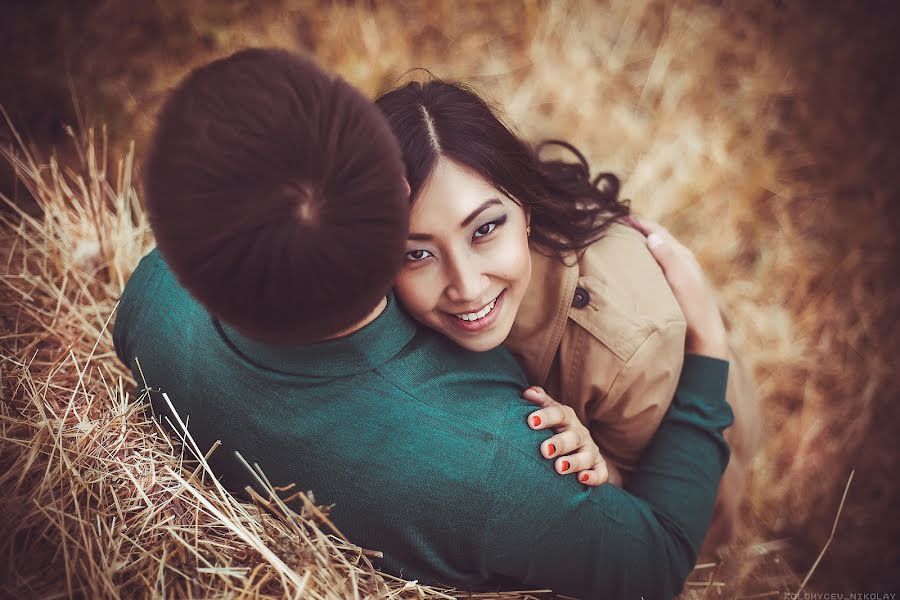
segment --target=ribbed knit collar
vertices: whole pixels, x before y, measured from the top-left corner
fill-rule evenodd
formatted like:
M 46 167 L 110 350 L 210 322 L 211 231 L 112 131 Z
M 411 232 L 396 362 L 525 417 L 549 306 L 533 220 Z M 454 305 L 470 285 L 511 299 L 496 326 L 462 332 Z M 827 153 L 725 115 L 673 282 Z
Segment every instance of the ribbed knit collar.
M 363 328 L 347 336 L 314 344 L 295 346 L 280 346 L 261 343 L 246 337 L 224 322 L 214 321 L 226 341 L 249 361 L 265 369 L 297 375 L 319 377 L 337 377 L 353 375 L 379 367 L 400 352 L 416 333 L 417 326 L 413 320 L 401 310 L 392 292 L 388 297 L 386 307 L 382 313 Z

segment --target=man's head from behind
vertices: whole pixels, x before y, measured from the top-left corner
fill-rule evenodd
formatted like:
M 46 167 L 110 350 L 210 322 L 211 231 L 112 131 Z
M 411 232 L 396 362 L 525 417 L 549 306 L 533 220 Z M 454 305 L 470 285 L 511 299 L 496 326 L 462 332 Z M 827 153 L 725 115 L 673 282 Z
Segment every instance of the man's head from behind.
M 407 192 L 401 155 L 391 130 L 376 107 L 358 91 L 339 78 L 330 76 L 310 61 L 280 50 L 248 49 L 195 70 L 174 91 L 162 109 L 147 162 L 145 184 L 147 209 L 159 249 L 180 281 L 210 312 L 251 338 L 275 344 L 311 342 L 330 337 L 360 321 L 384 298 L 402 261 L 408 222 Z

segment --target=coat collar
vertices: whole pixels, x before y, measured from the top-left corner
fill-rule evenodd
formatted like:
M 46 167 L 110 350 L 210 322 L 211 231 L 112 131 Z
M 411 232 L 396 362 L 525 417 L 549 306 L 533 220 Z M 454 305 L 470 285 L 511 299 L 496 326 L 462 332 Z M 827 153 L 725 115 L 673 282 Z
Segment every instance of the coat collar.
M 505 345 L 511 347 L 522 365 L 535 365 L 532 371 L 527 373 L 530 382 L 539 385 L 545 384 L 553 359 L 557 352 L 566 324 L 569 310 L 579 275 L 577 260 L 574 256 L 567 257 L 564 264 L 559 258 L 542 253 L 539 248 L 531 247 L 532 270 L 530 282 Z

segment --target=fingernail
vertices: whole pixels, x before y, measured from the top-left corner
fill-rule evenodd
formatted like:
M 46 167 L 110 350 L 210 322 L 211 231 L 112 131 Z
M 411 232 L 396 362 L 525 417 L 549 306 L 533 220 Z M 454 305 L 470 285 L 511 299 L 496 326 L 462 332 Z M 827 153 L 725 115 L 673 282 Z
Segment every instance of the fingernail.
M 536 416 L 532 416 L 532 423 L 534 427 L 540 426 L 541 422 L 541 421 L 540 417 L 535 415 Z
M 554 444 L 550 442 L 547 446 L 548 453 L 551 457 L 555 454 L 556 450 L 556 448 Z
M 564 460 L 561 464 L 561 470 L 564 471 L 568 471 L 570 467 L 570 463 L 568 461 Z
M 584 483 L 585 482 L 587 482 L 589 478 L 589 474 L 585 473 L 583 473 L 579 475 L 579 480 Z
M 651 250 L 656 248 L 665 242 L 660 234 L 652 233 L 647 237 L 647 242 L 648 246 Z

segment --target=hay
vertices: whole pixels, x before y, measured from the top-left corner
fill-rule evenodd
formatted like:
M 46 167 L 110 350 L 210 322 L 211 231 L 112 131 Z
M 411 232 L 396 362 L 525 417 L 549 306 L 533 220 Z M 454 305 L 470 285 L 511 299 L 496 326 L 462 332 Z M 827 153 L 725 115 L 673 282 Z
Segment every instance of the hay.
M 740 536 L 723 560 L 696 568 L 684 597 L 774 598 L 802 588 L 809 592 L 893 592 L 900 522 L 892 516 L 900 499 L 893 476 L 900 468 L 893 431 L 900 420 L 895 357 L 900 354 L 897 193 L 900 155 L 883 129 L 897 119 L 885 107 L 897 95 L 881 39 L 897 20 L 870 16 L 850 2 L 747 3 L 655 0 L 594 2 L 343 3 L 286 0 L 252 8 L 236 4 L 220 9 L 164 0 L 136 11 L 120 11 L 107 2 L 87 19 L 94 35 L 72 77 L 79 97 L 98 87 L 99 120 L 116 123 L 110 153 L 126 158 L 105 184 L 103 152 L 72 151 L 55 166 L 24 160 L 21 171 L 45 213 L 34 221 L 15 214 L 4 218 L 0 299 L 3 413 L 0 483 L 15 491 L 0 501 L 8 520 L 0 530 L 0 555 L 11 557 L 0 593 L 33 590 L 64 596 L 69 588 L 111 594 L 110 580 L 129 594 L 213 595 L 253 589 L 277 596 L 292 581 L 207 511 L 169 472 L 152 470 L 167 455 L 170 467 L 225 515 L 243 514 L 208 489 L 203 471 L 158 435 L 137 400 L 126 397 L 130 376 L 114 358 L 105 325 L 129 271 L 151 243 L 138 201 L 129 191 L 130 155 L 139 161 L 159 100 L 188 69 L 246 45 L 273 44 L 309 52 L 372 95 L 416 67 L 472 82 L 496 102 L 527 139 L 567 138 L 584 150 L 595 169 L 617 172 L 637 212 L 661 220 L 695 250 L 729 307 L 737 343 L 757 379 L 767 427 L 765 444 L 754 466 Z M 203 558 L 222 572 L 214 573 L 158 521 L 149 521 L 147 540 L 124 527 L 148 516 L 117 517 L 119 508 L 139 506 L 133 481 L 143 469 L 153 472 L 172 501 L 147 496 L 159 506 L 184 506 L 183 514 L 202 519 Z M 273 531 L 294 532 L 292 522 L 304 523 L 310 539 L 338 539 L 312 511 L 288 519 L 275 508 L 244 507 Z M 142 436 L 151 449 L 133 452 L 109 480 L 84 465 L 107 468 L 114 435 Z M 188 31 L 170 51 L 119 34 L 135 20 L 165 34 Z M 300 575 L 314 562 L 308 550 L 299 563 L 288 563 L 282 550 L 294 534 L 268 537 L 264 530 L 259 539 Z M 360 565 L 359 595 L 383 583 Z M 325 590 L 316 570 L 306 590 Z M 406 584 L 386 578 L 380 595 Z M 335 593 L 353 597 L 352 583 L 335 575 L 346 587 Z M 848 43 L 845 24 L 858 33 L 859 43 Z M 360 551 L 341 550 L 353 566 Z M 841 497 L 853 469 L 853 488 Z

